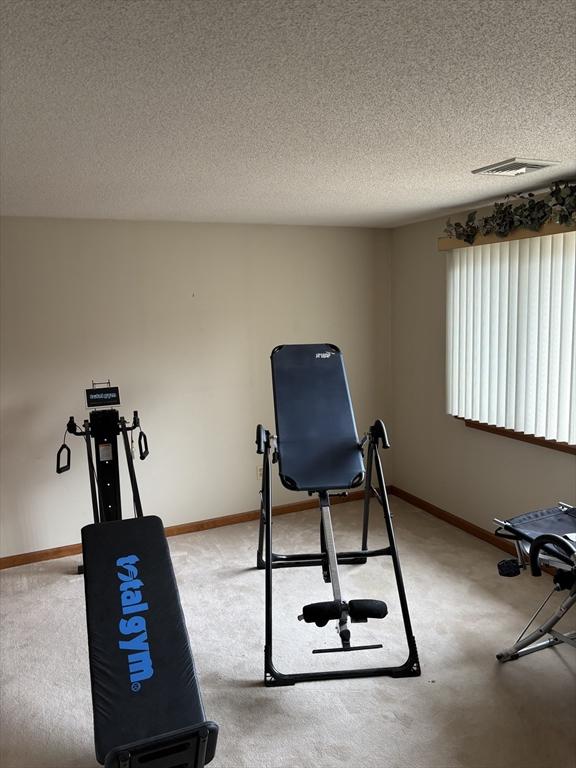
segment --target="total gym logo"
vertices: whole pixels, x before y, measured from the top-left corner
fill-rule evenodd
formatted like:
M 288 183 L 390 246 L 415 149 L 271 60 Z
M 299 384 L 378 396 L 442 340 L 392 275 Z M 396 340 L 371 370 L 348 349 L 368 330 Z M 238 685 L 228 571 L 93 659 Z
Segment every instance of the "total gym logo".
M 120 639 L 118 643 L 120 649 L 128 652 L 127 660 L 132 691 L 137 692 L 141 690 L 141 681 L 151 678 L 154 674 L 148 639 L 147 626 L 144 614 L 148 611 L 149 607 L 147 603 L 142 601 L 142 592 L 143 582 L 138 578 L 138 569 L 136 564 L 141 559 L 135 555 L 118 558 L 116 564 L 119 569 L 117 574 L 120 581 L 120 593 L 123 617 L 119 622 L 119 630 L 124 639 Z

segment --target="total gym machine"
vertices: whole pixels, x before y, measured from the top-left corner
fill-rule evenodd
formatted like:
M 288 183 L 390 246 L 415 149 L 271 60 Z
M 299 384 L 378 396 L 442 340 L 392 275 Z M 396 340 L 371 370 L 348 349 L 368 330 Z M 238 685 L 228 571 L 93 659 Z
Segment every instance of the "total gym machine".
M 141 429 L 137 410 L 129 424 L 116 408 L 120 403 L 119 390 L 108 382 L 103 385 L 95 383 L 86 392 L 87 407 L 93 409 L 80 429 L 73 416 L 68 420 L 64 441 L 57 454 L 56 470 L 58 475 L 71 469 L 71 451 L 65 441 L 67 434 L 84 437 L 86 447 L 94 523 L 81 528 L 96 755 L 98 762 L 108 768 L 202 768 L 214 757 L 218 731 L 217 724 L 206 719 L 174 573 L 162 522 L 157 516 L 144 516 L 135 473 L 129 434 L 139 429 L 138 445 L 140 460 L 149 454 L 147 439 Z M 118 438 L 122 435 L 133 498 L 135 518 L 122 519 L 119 467 Z

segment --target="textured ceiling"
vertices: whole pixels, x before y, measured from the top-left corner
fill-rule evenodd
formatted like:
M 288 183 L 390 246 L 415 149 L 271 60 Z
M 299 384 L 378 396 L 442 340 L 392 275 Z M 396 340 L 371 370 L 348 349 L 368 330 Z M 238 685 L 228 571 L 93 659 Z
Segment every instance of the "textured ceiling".
M 545 186 L 549 180 L 576 174 L 576 4 L 565 0 L 2 0 L 1 134 L 2 210 L 5 215 L 389 226 L 438 215 L 514 191 Z M 471 169 L 514 156 L 560 160 L 563 165 L 516 180 L 471 175 Z

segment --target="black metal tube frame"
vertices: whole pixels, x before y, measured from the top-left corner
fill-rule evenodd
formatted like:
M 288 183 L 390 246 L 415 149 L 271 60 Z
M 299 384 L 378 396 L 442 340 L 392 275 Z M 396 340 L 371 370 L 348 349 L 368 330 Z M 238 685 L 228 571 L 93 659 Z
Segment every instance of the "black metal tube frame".
M 141 502 L 134 466 L 132 454 L 129 443 L 127 432 L 133 430 L 135 425 L 128 427 L 124 417 L 120 417 L 119 423 L 124 445 L 127 463 L 131 485 L 133 497 L 135 513 L 137 517 L 142 517 L 143 514 Z
M 337 552 L 337 564 L 365 564 L 368 558 L 392 554 L 389 547 L 369 550 L 367 546 L 371 495 L 375 497 L 380 505 L 384 507 L 384 503 L 379 489 L 372 486 L 369 480 L 371 492 L 367 493 L 365 485 L 362 541 L 360 550 L 344 551 Z M 272 568 L 301 567 L 322 565 L 324 561 L 323 553 L 319 552 L 314 553 L 282 554 L 271 552 Z M 264 546 L 265 518 L 264 498 L 265 464 L 270 462 L 270 447 L 266 441 L 263 452 L 262 484 L 258 546 L 257 553 L 257 569 L 265 569 L 266 561 L 263 555 Z M 367 458 L 367 479 L 372 476 L 373 454 L 369 446 Z M 270 433 L 266 429 L 265 434 L 267 442 L 270 438 Z
M 270 443 L 270 432 L 265 430 L 261 496 L 261 508 L 257 562 L 258 568 L 265 568 L 265 614 L 264 683 L 268 686 L 280 686 L 293 685 L 299 682 L 383 676 L 399 678 L 419 676 L 421 672 L 416 643 L 413 633 L 407 600 L 395 538 L 380 456 L 378 451 L 379 431 L 378 422 L 369 430 L 368 441 L 367 470 L 365 482 L 362 550 L 337 553 L 337 563 L 365 563 L 367 557 L 388 555 L 392 558 L 408 651 L 408 658 L 401 665 L 285 674 L 275 668 L 273 658 L 273 597 L 272 584 L 274 567 L 295 567 L 307 565 L 323 565 L 322 554 L 306 554 L 278 555 L 273 552 L 272 539 L 272 509 Z M 370 502 L 373 490 L 383 510 L 389 544 L 385 549 L 367 550 L 369 511 Z M 375 464 L 378 488 L 372 489 L 372 472 Z M 387 441 L 382 440 L 383 446 L 388 448 Z M 262 548 L 266 554 L 262 558 Z
M 67 431 L 71 434 L 84 437 L 86 449 L 89 475 L 90 488 L 94 522 L 99 523 L 104 521 L 98 500 L 98 474 L 94 464 L 94 458 L 91 441 L 92 437 L 89 419 L 83 422 L 83 430 L 77 427 L 72 416 L 68 422 Z M 128 425 L 124 417 L 119 418 L 119 429 L 122 434 L 133 498 L 135 515 L 142 518 L 143 513 L 132 454 L 127 433 L 139 427 L 140 423 L 137 411 L 135 411 L 132 424 Z M 147 441 L 144 446 L 145 452 L 140 448 L 141 459 L 148 455 Z
M 87 452 L 87 457 L 92 505 L 93 511 L 94 522 L 97 523 L 101 522 L 99 508 L 95 474 L 95 468 L 93 459 L 93 455 L 91 443 L 90 426 L 89 421 L 85 420 L 83 425 L 84 429 L 84 433 L 80 432 L 76 433 L 84 435 Z

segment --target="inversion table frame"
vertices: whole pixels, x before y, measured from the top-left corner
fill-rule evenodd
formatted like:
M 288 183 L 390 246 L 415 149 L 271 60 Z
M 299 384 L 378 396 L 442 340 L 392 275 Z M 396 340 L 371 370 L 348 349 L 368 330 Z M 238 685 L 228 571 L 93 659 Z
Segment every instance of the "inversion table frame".
M 257 453 L 263 455 L 260 518 L 257 557 L 257 568 L 265 570 L 265 660 L 264 681 L 267 686 L 292 685 L 299 682 L 379 676 L 402 677 L 420 676 L 421 672 L 416 643 L 413 633 L 378 446 L 390 448 L 383 421 L 377 420 L 360 443 L 357 439 L 351 448 L 359 453 L 357 459 L 361 472 L 352 479 L 348 487 L 357 487 L 363 483 L 362 451 L 364 444 L 368 444 L 364 490 L 364 504 L 361 549 L 348 551 L 336 551 L 330 513 L 329 489 L 325 487 L 307 488 L 309 494 L 318 493 L 321 517 L 320 524 L 321 551 L 316 553 L 278 554 L 273 551 L 271 465 L 281 460 L 282 440 L 259 424 L 256 437 Z M 317 650 L 313 653 L 360 650 L 382 647 L 377 645 L 351 647 L 349 641 L 350 633 L 347 627 L 347 620 L 364 622 L 369 618 L 384 618 L 386 607 L 379 615 L 368 608 L 366 615 L 362 615 L 363 607 L 381 602 L 361 600 L 343 603 L 338 564 L 364 564 L 369 557 L 390 556 L 393 564 L 408 651 L 407 660 L 401 665 L 285 674 L 276 669 L 273 658 L 273 570 L 277 568 L 318 566 L 322 568 L 324 580 L 332 584 L 334 604 L 347 607 L 337 615 L 327 615 L 324 624 L 330 619 L 338 619 L 342 648 Z M 371 496 L 376 497 L 383 511 L 389 546 L 368 550 L 368 536 Z M 341 357 L 340 350 L 333 345 L 294 345 L 297 354 L 301 349 L 321 359 L 329 354 Z M 275 385 L 275 397 L 277 430 L 279 425 L 278 408 L 279 387 Z M 282 483 L 287 487 L 294 487 L 293 481 L 285 479 L 281 472 Z M 272 352 L 273 374 L 275 353 L 292 345 L 283 345 Z M 374 467 L 376 472 L 377 488 L 371 485 Z M 344 367 L 341 361 L 341 371 L 348 396 Z M 307 609 L 315 606 L 305 606 L 303 619 Z M 354 615 L 355 604 L 358 614 Z
M 515 542 L 518 559 L 501 561 L 498 568 L 502 576 L 516 576 L 529 565 L 533 576 L 541 576 L 541 565 L 556 568 L 553 589 L 533 615 L 515 643 L 497 654 L 498 661 L 502 663 L 563 643 L 576 647 L 576 631 L 561 633 L 553 628 L 576 603 L 576 508 L 560 502 L 556 507 L 531 512 L 503 521 L 496 519 L 497 526 L 496 535 Z M 534 630 L 526 636 L 527 630 L 546 605 L 553 594 L 566 589 L 568 594 L 553 613 Z

